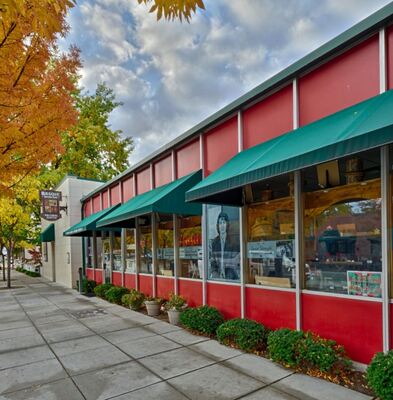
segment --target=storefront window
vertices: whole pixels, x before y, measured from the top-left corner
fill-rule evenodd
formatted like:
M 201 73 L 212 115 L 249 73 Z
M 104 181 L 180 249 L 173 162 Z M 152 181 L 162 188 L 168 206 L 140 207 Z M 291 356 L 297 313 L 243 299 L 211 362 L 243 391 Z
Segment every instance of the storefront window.
M 86 237 L 85 240 L 86 248 L 85 246 L 86 251 L 85 255 L 86 261 L 86 267 L 87 267 L 91 268 L 93 265 L 93 253 L 92 242 L 92 238 L 90 237 Z
M 295 246 L 294 215 L 294 202 L 293 197 L 285 197 L 250 206 L 247 209 L 247 224 L 248 228 L 247 251 L 247 260 L 248 264 L 247 275 L 247 283 L 272 286 L 289 287 L 294 287 L 296 279 Z
M 103 247 L 102 245 L 102 241 L 101 237 L 97 236 L 96 238 L 97 252 L 97 264 L 95 267 L 99 269 L 103 268 L 102 267 L 102 251 Z
M 379 150 L 345 159 L 319 166 L 312 171 L 306 172 L 305 182 L 309 189 L 314 184 L 319 186 L 319 190 L 308 190 L 305 194 L 304 226 L 305 244 L 305 285 L 307 289 L 353 295 L 372 297 L 381 297 L 381 196 Z
M 180 276 L 188 278 L 201 279 L 202 277 L 203 266 L 202 257 L 202 239 L 201 216 L 191 216 L 189 217 L 179 217 L 179 228 L 180 232 L 179 239 L 179 249 L 180 271 Z
M 215 206 L 209 205 L 207 209 L 207 230 L 208 252 L 208 280 L 240 281 L 240 246 L 239 223 L 239 209 L 235 207 L 223 206 Z
M 157 254 L 158 264 L 157 275 L 174 276 L 174 240 L 173 223 L 173 219 L 172 215 L 159 215 L 158 219 L 159 218 L 157 234 Z
M 126 258 L 126 272 L 133 273 L 137 272 L 136 271 L 136 254 L 135 233 L 135 229 L 126 229 L 125 233 L 126 235 L 126 250 L 125 254 Z
M 110 270 L 111 267 L 110 262 L 111 258 L 110 249 L 111 248 L 110 241 L 110 235 L 107 231 L 103 236 L 102 243 L 102 265 L 104 269 Z
M 42 248 L 43 258 L 44 262 L 48 262 L 48 246 L 47 242 L 43 242 L 42 244 Z
M 138 272 L 152 274 L 152 232 L 151 219 L 149 215 L 143 218 L 139 218 L 140 222 L 139 228 L 140 232 L 139 237 L 140 264 L 140 271 Z
M 116 232 L 113 237 L 113 270 L 116 271 L 122 271 L 122 266 L 121 245 L 121 238 L 120 234 Z

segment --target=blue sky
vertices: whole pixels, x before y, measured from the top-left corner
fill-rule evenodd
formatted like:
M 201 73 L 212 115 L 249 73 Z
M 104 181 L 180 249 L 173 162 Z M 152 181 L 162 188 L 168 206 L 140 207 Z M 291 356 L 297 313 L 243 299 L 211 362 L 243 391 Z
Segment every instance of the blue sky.
M 115 91 L 117 99 L 125 104 L 113 113 L 110 120 L 113 129 L 121 129 L 124 136 L 133 136 L 136 150 L 129 156 L 132 163 L 138 161 L 230 102 L 370 14 L 390 2 L 386 0 L 205 0 L 206 11 L 197 12 L 190 23 L 159 21 L 135 0 L 79 0 L 69 16 L 70 32 L 67 38 L 60 43 L 62 50 L 75 43 L 82 51 L 81 85 L 85 90 L 94 91 L 97 83 L 104 82 Z

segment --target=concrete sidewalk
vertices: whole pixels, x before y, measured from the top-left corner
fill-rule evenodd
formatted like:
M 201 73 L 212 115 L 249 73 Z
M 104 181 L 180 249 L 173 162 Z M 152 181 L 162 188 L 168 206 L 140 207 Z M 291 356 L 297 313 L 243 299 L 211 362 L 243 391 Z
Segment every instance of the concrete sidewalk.
M 291 400 L 295 399 L 342 400 L 361 400 L 369 397 L 327 382 L 292 372 L 262 358 L 244 353 L 221 345 L 214 340 L 192 335 L 180 328 L 106 302 L 96 298 L 89 299 L 61 286 L 39 278 L 32 278 L 13 272 L 13 285 L 24 286 L 13 290 L 0 290 L 0 399 L 78 400 L 82 399 L 161 400 L 204 399 Z

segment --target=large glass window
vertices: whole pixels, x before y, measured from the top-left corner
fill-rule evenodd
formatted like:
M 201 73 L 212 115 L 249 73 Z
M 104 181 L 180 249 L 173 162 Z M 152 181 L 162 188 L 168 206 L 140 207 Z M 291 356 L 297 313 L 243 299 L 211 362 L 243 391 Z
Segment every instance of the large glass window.
M 180 271 L 179 273 L 181 277 L 200 279 L 202 278 L 203 265 L 202 258 L 202 239 L 201 216 L 190 216 L 188 217 L 179 217 L 179 228 L 180 232 L 179 239 L 179 249 Z
M 381 195 L 379 149 L 306 170 L 304 175 L 305 187 L 304 233 L 305 285 L 307 289 L 353 295 L 373 297 L 381 297 Z
M 139 243 L 140 265 L 140 271 L 138 272 L 152 274 L 152 235 L 151 216 L 146 216 L 139 219 Z
M 126 229 L 125 232 L 126 237 L 125 238 L 126 252 L 125 250 L 126 264 L 126 272 L 133 273 L 137 272 L 136 271 L 136 250 L 135 233 L 135 229 Z
M 113 270 L 116 271 L 122 271 L 122 264 L 121 243 L 121 237 L 120 233 L 116 232 L 113 236 L 113 248 L 112 246 L 113 254 Z
M 86 250 L 85 255 L 86 263 L 86 267 L 91 268 L 93 265 L 93 252 L 92 241 L 92 237 L 86 237 L 85 239 L 85 243 L 86 247 L 85 248 Z
M 174 240 L 173 223 L 173 219 L 172 215 L 164 215 L 160 214 L 158 218 L 159 221 L 157 225 L 157 256 L 158 264 L 157 275 L 174 276 Z
M 111 261 L 111 255 L 110 251 L 111 247 L 110 240 L 110 236 L 109 232 L 105 232 L 107 233 L 103 233 L 102 244 L 102 265 L 104 269 L 110 269 L 111 267 L 110 263 Z
M 247 251 L 247 282 L 249 283 L 272 286 L 290 287 L 294 287 L 296 279 L 294 215 L 294 201 L 292 196 L 289 196 L 252 205 L 247 208 L 247 224 L 248 228 Z
M 102 250 L 103 248 L 102 241 L 101 237 L 96 236 L 97 254 L 97 265 L 95 266 L 96 268 L 101 269 L 102 267 L 102 255 L 103 251 Z
M 207 208 L 207 230 L 208 252 L 208 279 L 213 280 L 240 281 L 240 246 L 239 223 L 239 209 L 235 207 L 223 206 L 215 206 L 209 205 Z

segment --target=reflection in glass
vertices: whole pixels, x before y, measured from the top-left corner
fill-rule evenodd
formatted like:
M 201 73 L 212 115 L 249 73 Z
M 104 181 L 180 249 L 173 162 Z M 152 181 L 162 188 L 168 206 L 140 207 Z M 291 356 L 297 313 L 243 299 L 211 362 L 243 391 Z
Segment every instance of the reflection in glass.
M 213 280 L 217 280 L 240 281 L 240 247 L 239 224 L 239 209 L 235 207 L 221 206 L 215 206 L 209 205 L 207 209 L 208 265 L 208 279 Z
M 324 202 L 328 203 L 330 199 L 333 204 L 324 204 L 320 202 L 315 202 L 315 192 L 307 194 L 304 225 L 305 237 L 306 286 L 308 289 L 372 297 L 381 297 L 381 213 L 380 180 L 376 179 L 367 183 L 361 183 L 338 187 L 330 190 L 330 194 L 325 196 Z
M 270 286 L 295 287 L 295 256 L 294 213 L 294 202 L 292 197 L 285 197 L 287 198 L 278 199 L 256 205 L 249 206 L 247 210 L 248 230 L 247 252 L 248 268 L 248 272 L 247 277 L 248 283 L 253 283 Z
M 92 255 L 93 255 L 92 243 L 92 239 L 91 237 L 87 237 L 85 238 L 86 250 L 86 267 L 91 268 L 93 265 L 93 259 Z
M 139 226 L 140 231 L 139 240 L 140 262 L 140 272 L 145 273 L 152 274 L 152 229 L 151 224 L 150 217 L 146 217 L 144 220 L 145 224 Z
M 180 274 L 181 277 L 200 279 L 202 278 L 202 271 L 203 267 L 202 260 L 202 239 L 201 216 L 191 216 L 189 217 L 179 217 L 179 229 L 180 231 L 179 244 Z
M 158 266 L 157 275 L 174 276 L 174 244 L 173 219 L 172 215 L 159 215 L 158 229 L 157 234 L 157 254 Z
M 111 249 L 110 243 L 110 239 L 109 234 L 103 238 L 102 241 L 102 262 L 103 268 L 108 270 L 111 266 L 110 265 L 111 256 L 110 258 L 110 247 Z
M 116 271 L 122 271 L 122 267 L 121 250 L 121 236 L 117 236 L 119 235 L 117 233 L 113 238 L 113 270 Z
M 126 247 L 125 251 L 126 263 L 126 272 L 133 273 L 137 272 L 136 271 L 136 252 L 135 233 L 135 229 L 126 229 L 125 233 L 126 235 Z

